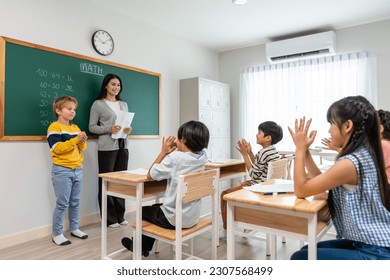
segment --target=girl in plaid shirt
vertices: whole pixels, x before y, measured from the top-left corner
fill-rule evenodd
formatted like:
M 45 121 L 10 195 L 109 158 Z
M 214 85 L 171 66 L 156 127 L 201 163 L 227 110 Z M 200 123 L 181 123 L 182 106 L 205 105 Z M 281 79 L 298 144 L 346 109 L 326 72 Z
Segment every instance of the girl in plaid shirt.
M 384 162 L 380 139 L 379 121 L 377 112 L 367 99 L 361 96 L 350 96 L 335 102 L 328 108 L 327 117 L 330 126 L 331 144 L 341 149 L 336 163 L 324 173 L 320 171 L 314 162 L 308 149 L 315 139 L 316 131 L 309 132 L 311 118 L 307 122 L 304 118 L 295 121 L 295 130 L 289 127 L 289 131 L 296 146 L 294 169 L 294 185 L 296 197 L 303 198 L 328 191 L 328 205 L 337 234 L 337 240 L 322 241 L 317 244 L 317 258 L 325 260 L 369 260 L 390 259 L 390 190 L 384 166 Z M 290 259 L 307 259 L 308 253 L 306 245 L 292 255 Z M 307 179 L 305 168 L 311 177 Z

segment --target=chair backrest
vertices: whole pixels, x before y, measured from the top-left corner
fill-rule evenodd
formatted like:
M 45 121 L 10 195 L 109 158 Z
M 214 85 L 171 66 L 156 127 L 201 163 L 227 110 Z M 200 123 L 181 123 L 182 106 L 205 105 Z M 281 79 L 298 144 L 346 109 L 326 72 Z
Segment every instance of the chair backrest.
M 274 179 L 289 179 L 289 166 L 290 159 L 288 158 L 283 158 L 273 161 L 271 161 L 268 163 L 267 180 Z
M 180 175 L 178 179 L 178 187 L 176 201 L 176 213 L 175 222 L 176 230 L 175 232 L 176 240 L 181 240 L 182 230 L 181 232 L 182 224 L 182 208 L 183 204 L 200 199 L 206 197 L 211 196 L 211 200 L 212 226 L 215 227 L 217 223 L 217 195 L 219 174 L 217 169 L 211 169 L 194 173 L 190 173 L 185 175 Z
M 202 172 L 191 173 L 184 175 L 179 175 L 178 186 L 178 199 L 181 198 L 181 203 L 186 203 L 203 198 L 203 197 L 212 196 L 217 188 L 218 180 L 218 171 L 215 169 L 209 169 L 211 170 L 200 171 Z

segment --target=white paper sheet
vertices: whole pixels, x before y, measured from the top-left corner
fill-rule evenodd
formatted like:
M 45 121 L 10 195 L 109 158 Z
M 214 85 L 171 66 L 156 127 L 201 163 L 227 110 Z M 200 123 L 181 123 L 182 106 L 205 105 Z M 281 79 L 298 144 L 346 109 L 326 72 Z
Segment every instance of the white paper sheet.
M 234 161 L 238 161 L 234 159 L 225 159 L 221 158 L 219 159 L 210 159 L 209 162 L 212 163 L 217 164 L 221 164 L 228 163 Z
M 293 182 L 292 180 L 274 179 L 272 180 L 271 180 L 243 188 L 254 192 L 269 193 L 275 193 L 290 192 L 294 192 L 294 187 Z
M 148 171 L 148 169 L 142 168 L 138 168 L 133 170 L 128 170 L 124 171 L 124 172 L 132 174 L 143 175 L 147 175 Z
M 117 118 L 115 124 L 121 127 L 121 129 L 118 133 L 112 134 L 112 138 L 115 139 L 126 138 L 127 136 L 127 134 L 123 132 L 124 128 L 126 128 L 130 127 L 135 113 L 127 112 L 123 111 L 119 111 L 118 113 L 117 111 Z

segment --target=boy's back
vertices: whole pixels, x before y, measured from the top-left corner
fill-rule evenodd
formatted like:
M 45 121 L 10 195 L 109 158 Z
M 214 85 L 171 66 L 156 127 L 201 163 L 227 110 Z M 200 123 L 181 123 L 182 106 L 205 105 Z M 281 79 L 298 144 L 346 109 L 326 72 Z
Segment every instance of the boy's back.
M 167 188 L 164 195 L 164 201 L 161 208 L 169 222 L 173 225 L 175 222 L 176 195 L 177 193 L 178 179 L 179 175 L 202 171 L 205 169 L 205 165 L 207 161 L 207 157 L 205 151 L 198 152 L 198 153 L 175 151 L 165 157 L 162 162 L 153 166 L 150 171 L 151 177 L 156 180 L 160 180 L 167 179 Z M 187 228 L 196 224 L 200 215 L 200 201 L 196 201 L 183 206 L 183 228 Z

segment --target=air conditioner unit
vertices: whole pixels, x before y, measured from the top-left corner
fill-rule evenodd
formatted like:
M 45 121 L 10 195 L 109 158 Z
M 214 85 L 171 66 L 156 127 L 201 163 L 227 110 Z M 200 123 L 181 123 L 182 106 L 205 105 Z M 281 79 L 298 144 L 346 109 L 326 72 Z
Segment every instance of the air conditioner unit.
M 325 32 L 309 35 L 278 41 L 271 42 L 266 44 L 266 54 L 267 58 L 270 63 L 274 63 L 290 61 L 309 58 L 313 57 L 330 55 L 335 54 L 335 44 L 336 36 L 334 30 Z

